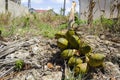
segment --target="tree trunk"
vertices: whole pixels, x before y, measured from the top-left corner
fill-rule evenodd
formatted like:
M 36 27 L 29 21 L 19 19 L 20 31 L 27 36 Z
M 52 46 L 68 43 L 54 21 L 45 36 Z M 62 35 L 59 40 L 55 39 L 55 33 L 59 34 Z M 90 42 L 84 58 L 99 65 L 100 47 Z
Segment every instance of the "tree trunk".
M 28 7 L 30 10 L 31 6 L 31 0 L 28 0 Z
M 66 0 L 64 0 L 63 12 L 63 16 L 65 16 L 65 12 L 66 6 Z
M 117 18 L 119 18 L 120 20 L 120 2 L 118 2 L 117 5 Z
M 88 21 L 88 25 L 91 26 L 92 26 L 93 18 L 93 10 L 95 6 L 95 4 L 94 0 L 90 0 L 89 6 L 89 10 Z
M 79 16 L 78 14 L 80 20 L 81 16 L 81 0 L 77 0 L 79 1 Z
M 5 0 L 5 9 L 7 13 L 8 10 L 8 0 Z

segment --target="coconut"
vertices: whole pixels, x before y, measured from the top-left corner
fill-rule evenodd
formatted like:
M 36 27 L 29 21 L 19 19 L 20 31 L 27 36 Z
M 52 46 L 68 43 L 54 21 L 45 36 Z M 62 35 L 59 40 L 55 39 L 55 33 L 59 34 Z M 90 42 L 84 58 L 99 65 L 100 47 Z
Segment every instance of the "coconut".
M 77 54 L 78 54 L 78 50 L 74 49 L 68 49 L 64 50 L 61 54 L 61 57 L 65 59 L 68 59 L 73 56 Z
M 64 38 L 59 38 L 57 42 L 57 46 L 61 49 L 66 49 L 68 45 L 68 40 Z
M 56 39 L 63 38 L 65 38 L 66 31 L 60 31 L 56 33 L 55 36 Z
M 77 35 L 73 35 L 71 41 L 70 39 L 71 44 L 74 48 L 79 49 L 80 39 Z
M 88 67 L 87 63 L 80 63 L 82 64 L 78 64 L 74 69 L 75 75 L 77 75 L 81 73 L 82 74 L 83 74 L 87 73 L 88 69 Z
M 72 35 L 68 40 L 71 46 L 71 48 L 78 49 L 79 49 L 80 39 L 77 35 Z
M 83 62 L 81 58 L 80 57 L 76 57 L 74 56 L 70 58 L 68 62 L 68 65 L 71 66 L 77 65 Z
M 67 39 L 68 39 L 73 35 L 75 35 L 75 31 L 72 29 L 71 29 L 67 31 L 66 34 Z
M 104 61 L 105 56 L 106 55 L 97 53 L 95 54 L 92 53 L 88 55 L 89 61 L 88 62 L 91 67 L 98 67 L 103 65 L 103 61 Z
M 91 52 L 92 50 L 90 46 L 88 44 L 84 43 L 79 46 L 79 52 L 80 50 L 81 54 L 85 54 L 84 55 Z

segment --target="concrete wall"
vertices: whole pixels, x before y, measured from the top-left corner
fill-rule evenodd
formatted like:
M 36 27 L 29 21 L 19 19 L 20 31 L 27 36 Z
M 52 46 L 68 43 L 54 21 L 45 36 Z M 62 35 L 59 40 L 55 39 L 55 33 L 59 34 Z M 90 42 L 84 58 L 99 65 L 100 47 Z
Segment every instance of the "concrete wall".
M 117 4 L 112 2 L 115 0 L 106 0 L 106 4 L 105 5 L 105 0 L 99 0 L 100 1 L 98 4 L 98 0 L 94 0 L 96 3 L 95 7 L 94 8 L 94 14 L 93 12 L 94 16 L 93 14 L 94 19 L 99 18 L 100 18 L 100 14 L 101 16 L 102 14 L 101 10 L 105 10 L 105 16 L 106 18 L 110 18 L 110 8 L 111 4 Z M 89 1 L 91 0 L 81 0 L 81 9 L 82 15 L 81 13 L 81 18 L 87 20 L 87 18 L 89 11 L 88 13 L 89 5 Z M 117 17 L 117 9 L 115 9 L 113 16 L 113 17 Z M 120 2 L 120 0 L 117 1 Z M 85 13 L 87 14 L 84 14 Z M 85 17 L 85 15 L 86 15 L 86 16 Z
M 12 17 L 19 17 L 17 16 L 21 17 L 19 16 L 26 16 L 24 15 L 29 14 L 29 12 L 28 8 L 21 5 L 19 5 L 9 0 L 8 1 L 8 10 L 11 14 Z M 0 13 L 5 13 L 5 0 L 0 0 Z
M 21 0 L 10 0 L 20 5 L 21 4 Z

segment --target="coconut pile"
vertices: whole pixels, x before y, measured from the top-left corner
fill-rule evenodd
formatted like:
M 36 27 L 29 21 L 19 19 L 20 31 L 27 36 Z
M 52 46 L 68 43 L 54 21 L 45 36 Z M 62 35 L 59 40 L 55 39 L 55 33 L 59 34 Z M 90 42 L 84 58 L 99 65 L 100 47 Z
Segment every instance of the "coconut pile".
M 60 55 L 63 59 L 67 61 L 67 65 L 70 67 L 74 74 L 76 76 L 80 74 L 84 74 L 88 73 L 90 69 L 100 67 L 104 66 L 103 65 L 103 61 L 104 63 L 105 56 L 104 54 L 96 53 L 92 53 L 92 49 L 90 45 L 86 42 L 83 41 L 77 34 L 73 29 L 70 29 L 70 30 L 62 32 L 62 31 L 57 33 L 55 36 L 56 36 L 57 40 L 57 46 L 61 49 L 61 53 Z

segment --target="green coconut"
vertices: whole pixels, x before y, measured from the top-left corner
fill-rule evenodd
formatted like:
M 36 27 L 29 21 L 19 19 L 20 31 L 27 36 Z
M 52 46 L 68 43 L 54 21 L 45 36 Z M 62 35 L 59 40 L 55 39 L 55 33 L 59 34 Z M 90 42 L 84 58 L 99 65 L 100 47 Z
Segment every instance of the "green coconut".
M 56 33 L 55 36 L 56 39 L 63 38 L 65 38 L 66 31 L 60 31 Z
M 68 30 L 66 33 L 66 37 L 68 38 L 72 36 L 73 35 L 75 35 L 75 31 L 72 29 Z
M 103 65 L 103 61 L 104 61 L 105 56 L 106 55 L 97 53 L 95 54 L 92 53 L 88 55 L 89 61 L 88 62 L 91 67 L 98 67 Z
M 90 46 L 88 44 L 84 43 L 83 44 L 79 46 L 79 50 L 81 53 L 82 54 L 86 54 L 91 52 L 92 50 Z
M 70 40 L 68 40 L 72 48 L 77 49 L 79 49 L 80 39 L 77 35 L 73 35 L 68 39 Z
M 68 62 L 68 65 L 71 66 L 77 65 L 83 62 L 81 58 L 80 57 L 76 57 L 74 56 L 70 58 Z
M 71 29 L 67 31 L 65 35 L 68 41 L 71 39 L 72 35 L 75 35 L 75 31 L 72 29 Z
M 68 46 L 71 48 L 78 49 L 79 47 L 80 42 L 80 38 L 76 35 L 74 30 L 72 29 L 68 30 L 66 33 L 66 37 L 69 42 L 70 45 Z
M 75 75 L 82 74 L 83 74 L 87 73 L 88 69 L 88 67 L 87 63 L 80 63 L 82 64 L 78 64 L 74 69 Z
M 68 45 L 68 40 L 64 38 L 59 38 L 57 42 L 57 46 L 61 49 L 66 49 Z
M 72 35 L 71 40 L 70 38 L 69 42 L 73 48 L 78 49 L 79 49 L 80 39 L 77 35 Z
M 73 56 L 80 53 L 77 52 L 79 51 L 75 49 L 68 49 L 64 50 L 61 54 L 61 57 L 65 59 L 68 59 Z

